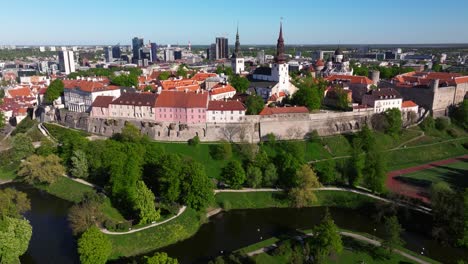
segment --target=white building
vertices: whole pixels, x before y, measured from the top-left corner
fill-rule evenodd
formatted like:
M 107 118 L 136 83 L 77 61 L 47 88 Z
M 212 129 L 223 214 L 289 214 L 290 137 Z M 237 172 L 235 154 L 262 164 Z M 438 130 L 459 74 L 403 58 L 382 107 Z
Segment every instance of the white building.
M 236 40 L 234 53 L 232 54 L 231 61 L 231 65 L 233 70 L 235 74 L 241 74 L 245 69 L 245 65 L 243 56 L 241 51 L 240 48 L 239 33 L 237 28 Z
M 246 108 L 242 103 L 238 101 L 209 101 L 208 105 L 207 114 L 207 120 L 206 118 L 207 123 L 236 123 L 244 121 Z
M 212 101 L 219 100 L 223 100 L 232 98 L 236 93 L 236 92 L 235 88 L 228 84 L 223 84 L 221 83 L 216 85 L 209 90 L 210 98 L 210 100 L 214 100 Z
M 96 80 L 91 81 L 83 80 L 64 80 L 64 96 L 65 106 L 69 111 L 76 112 L 90 112 L 92 104 L 97 96 L 111 96 L 115 98 L 119 97 L 121 93 L 120 87 L 116 86 L 108 86 Z
M 364 95 L 362 100 L 362 104 L 370 106 L 374 108 L 374 113 L 380 113 L 384 112 L 389 109 L 396 108 L 401 111 L 402 105 L 402 97 L 397 91 L 392 88 L 381 88 L 375 89 L 370 91 Z
M 74 55 L 73 51 L 60 51 L 59 54 L 59 67 L 60 71 L 68 75 L 69 74 L 73 72 L 75 72 L 75 66 Z

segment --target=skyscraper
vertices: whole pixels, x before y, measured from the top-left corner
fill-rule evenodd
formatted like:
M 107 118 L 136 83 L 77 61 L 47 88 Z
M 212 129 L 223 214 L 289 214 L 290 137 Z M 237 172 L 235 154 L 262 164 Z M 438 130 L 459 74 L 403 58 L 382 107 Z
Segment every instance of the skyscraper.
M 104 48 L 104 54 L 106 62 L 112 62 L 113 60 L 112 48 L 109 46 L 105 47 Z
M 73 51 L 59 51 L 59 70 L 67 75 L 73 72 L 75 72 L 75 66 L 74 55 Z
M 121 52 L 120 45 L 118 44 L 112 47 L 112 57 L 115 59 L 120 59 L 121 55 Z
M 151 53 L 151 57 L 152 55 L 151 60 L 153 62 L 157 62 L 158 60 L 157 53 L 158 45 L 155 43 L 150 43 Z
M 215 60 L 216 58 L 216 43 L 215 45 L 214 43 L 209 46 L 211 47 L 207 49 L 207 59 L 210 60 Z
M 144 42 L 143 38 L 140 38 L 136 37 L 132 39 L 132 46 L 133 56 L 133 60 L 139 60 L 140 58 L 140 49 L 144 46 Z
M 216 40 L 216 59 L 220 59 L 229 58 L 228 39 L 223 37 L 217 37 Z

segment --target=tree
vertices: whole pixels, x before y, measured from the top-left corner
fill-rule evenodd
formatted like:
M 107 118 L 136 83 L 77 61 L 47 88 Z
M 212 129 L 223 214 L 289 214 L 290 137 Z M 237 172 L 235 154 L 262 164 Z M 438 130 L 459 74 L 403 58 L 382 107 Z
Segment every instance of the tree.
M 465 99 L 465 100 L 451 111 L 451 117 L 454 122 L 455 123 L 461 127 L 465 129 L 468 129 L 468 99 Z
M 82 233 L 103 220 L 104 216 L 101 210 L 101 204 L 100 202 L 88 199 L 85 199 L 82 203 L 76 204 L 71 207 L 69 211 L 68 218 L 73 234 L 77 235 Z
M 55 154 L 57 150 L 57 148 L 53 142 L 47 139 L 43 139 L 42 141 L 41 139 L 41 145 L 38 149 L 37 147 L 36 151 L 35 151 L 37 155 L 44 156 L 44 157 L 53 154 Z
M 144 182 L 140 180 L 136 185 L 136 195 L 134 199 L 134 209 L 137 213 L 139 217 L 139 224 L 147 224 L 157 220 L 160 218 L 160 210 L 156 210 L 155 201 L 155 195 L 147 187 Z
M 168 154 L 163 154 L 158 162 L 155 168 L 154 177 L 150 181 L 153 185 L 149 184 L 149 186 L 156 187 L 161 197 L 165 200 L 169 202 L 176 202 L 179 200 L 181 191 L 181 180 L 182 165 L 181 167 L 182 162 L 179 156 L 170 153 Z
M 404 241 L 401 238 L 401 233 L 404 231 L 398 221 L 398 219 L 395 215 L 390 217 L 385 218 L 385 231 L 384 240 L 382 244 L 383 247 L 387 248 L 390 253 L 396 248 L 404 245 Z
M 290 189 L 288 194 L 293 206 L 298 208 L 307 206 L 312 204 L 317 199 L 312 189 L 320 187 L 321 185 L 315 173 L 309 165 L 305 164 L 296 172 L 295 178 L 296 186 Z
M 316 163 L 314 168 L 319 178 L 321 183 L 326 184 L 331 184 L 335 182 L 336 180 L 336 168 L 335 160 L 331 159 L 323 162 L 320 162 Z
M 14 161 L 18 161 L 34 153 L 34 146 L 33 146 L 31 138 L 25 134 L 21 133 L 14 135 L 12 142 L 13 156 Z
M 4 127 L 5 125 L 5 117 L 3 112 L 1 110 L 0 113 L 0 129 Z M 2 105 L 2 101 L 0 98 L 0 105 Z
M 168 256 L 167 253 L 163 252 L 157 252 L 151 257 L 145 257 L 145 264 L 178 264 L 179 262 L 175 259 Z
M 50 184 L 56 182 L 59 178 L 65 174 L 65 168 L 61 165 L 59 157 L 53 154 L 46 157 L 35 155 L 29 157 L 20 165 L 20 169 L 18 172 L 18 176 L 23 178 L 24 181 L 30 184 Z
M 56 80 L 52 81 L 46 91 L 45 96 L 45 100 L 47 103 L 51 103 L 58 98 L 64 93 L 64 85 L 63 81 L 59 79 L 54 79 Z
M 89 174 L 88 171 L 88 163 L 86 155 L 83 150 L 74 150 L 72 158 L 71 156 L 72 167 L 70 170 L 71 174 L 73 177 L 82 178 L 87 178 Z
M 267 187 L 272 187 L 276 184 L 278 180 L 278 176 L 276 168 L 274 164 L 273 163 L 269 163 L 265 168 L 263 178 L 263 185 Z
M 199 163 L 192 160 L 188 160 L 183 167 L 182 171 L 183 175 L 182 188 L 182 202 L 188 206 L 196 210 L 201 211 L 211 204 L 214 201 L 213 184 L 206 174 L 205 170 L 202 164 Z
M 435 122 L 432 116 L 427 116 L 419 125 L 422 130 L 426 132 L 428 132 L 434 129 L 435 127 Z
M 80 258 L 81 264 L 105 264 L 112 251 L 112 244 L 108 237 L 100 231 L 97 227 L 93 226 L 86 231 L 81 237 L 78 241 L 78 251 Z
M 385 111 L 385 116 L 387 120 L 388 126 L 385 131 L 388 134 L 394 137 L 398 137 L 401 132 L 402 124 L 402 118 L 401 111 L 397 108 L 392 108 Z
M 129 122 L 125 122 L 124 126 L 121 131 L 121 133 L 116 134 L 112 137 L 115 139 L 122 142 L 139 142 L 141 141 L 143 137 L 140 131 L 136 126 Z
M 19 257 L 25 253 L 28 247 L 32 234 L 32 228 L 28 220 L 13 218 L 6 216 L 0 219 L 0 263 L 20 263 Z
M 364 182 L 365 186 L 372 190 L 374 192 L 380 193 L 384 191 L 385 186 L 386 172 L 386 164 L 384 154 L 375 147 L 368 151 L 365 156 L 364 169 L 363 167 Z
M 161 72 L 158 77 L 159 80 L 165 80 L 169 79 L 169 78 L 171 75 L 171 73 L 167 71 L 163 71 L 165 72 Z
M 247 115 L 255 115 L 259 114 L 262 110 L 264 108 L 265 104 L 262 97 L 257 95 L 249 95 L 246 100 L 247 111 L 246 112 Z
M 5 188 L 7 189 L 0 190 L 0 217 L 5 216 L 16 218 L 20 218 L 23 213 L 30 210 L 31 206 L 30 205 L 30 201 L 27 196 L 27 194 L 10 188 Z
M 449 121 L 447 118 L 439 117 L 435 119 L 435 127 L 437 130 L 444 131 L 450 126 Z
M 121 74 L 112 78 L 111 79 L 111 83 L 114 85 L 126 87 L 138 87 L 138 75 L 136 74 L 131 73 L 129 74 Z
M 239 75 L 233 75 L 230 79 L 229 81 L 231 85 L 235 88 L 238 93 L 245 93 L 249 87 L 250 85 L 250 83 L 248 79 Z
M 180 64 L 178 68 L 176 73 L 177 75 L 178 76 L 184 78 L 188 77 L 187 76 L 187 72 L 186 68 L 184 64 Z
M 251 165 L 248 165 L 246 173 L 248 187 L 249 186 L 253 188 L 257 188 L 261 186 L 262 182 L 262 173 L 261 169 L 255 166 Z
M 341 87 L 338 86 L 334 88 L 337 98 L 336 106 L 338 109 L 347 110 L 349 107 L 349 100 L 347 91 L 345 90 Z
M 463 211 L 462 209 L 463 215 L 463 229 L 462 234 L 458 240 L 457 242 L 459 242 L 457 244 L 461 246 L 468 247 L 468 188 L 466 188 L 463 194 Z
M 188 140 L 188 144 L 191 146 L 197 146 L 200 142 L 200 140 L 197 134 L 196 136 L 195 136 L 191 139 Z
M 210 155 L 213 159 L 218 160 L 226 160 L 231 158 L 232 154 L 232 145 L 228 142 L 226 141 L 222 141 L 218 143 L 220 144 L 214 144 L 209 146 L 209 149 Z
M 236 160 L 232 160 L 223 168 L 221 173 L 221 177 L 231 188 L 236 189 L 240 189 L 244 183 L 246 179 L 245 171 L 244 170 L 240 162 Z
M 349 184 L 352 186 L 357 186 L 361 181 L 363 177 L 363 171 L 365 163 L 364 159 L 362 147 L 362 140 L 357 137 L 353 139 L 353 143 L 351 156 L 350 163 Z
M 311 241 L 313 245 L 313 251 L 315 258 L 315 263 L 323 263 L 330 254 L 334 252 L 339 254 L 343 251 L 343 246 L 341 238 L 338 227 L 335 224 L 329 212 L 328 208 L 326 208 L 325 214 L 320 224 L 313 229 Z

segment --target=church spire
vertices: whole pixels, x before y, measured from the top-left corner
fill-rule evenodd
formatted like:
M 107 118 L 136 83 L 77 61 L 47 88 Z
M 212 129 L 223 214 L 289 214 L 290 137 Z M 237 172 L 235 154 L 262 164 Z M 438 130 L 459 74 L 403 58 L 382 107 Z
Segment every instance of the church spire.
M 242 54 L 240 48 L 239 33 L 239 29 L 237 25 L 236 41 L 235 44 L 235 48 L 234 52 L 232 56 L 234 58 L 241 58 L 242 56 Z
M 284 46 L 284 42 L 282 28 L 282 21 L 280 24 L 280 31 L 277 43 L 277 53 L 275 58 L 275 62 L 278 63 L 285 63 Z

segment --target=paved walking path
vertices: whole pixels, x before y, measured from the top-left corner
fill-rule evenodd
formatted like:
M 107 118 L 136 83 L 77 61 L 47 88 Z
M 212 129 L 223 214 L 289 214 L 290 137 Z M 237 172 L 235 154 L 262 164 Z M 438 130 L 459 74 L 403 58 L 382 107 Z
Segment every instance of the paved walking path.
M 13 182 L 13 180 L 0 180 L 0 185 L 8 184 L 9 183 Z
M 362 235 L 346 231 L 339 231 L 340 235 L 353 238 L 354 239 L 360 241 L 379 247 L 381 246 L 381 242 L 375 239 L 370 238 Z M 407 253 L 403 251 L 396 249 L 393 252 L 413 261 L 420 264 L 430 264 L 430 262 L 428 262 L 413 255 Z M 248 253 L 247 254 L 249 257 L 253 256 L 267 252 L 277 247 L 276 243 L 273 244 Z M 309 233 L 302 237 L 313 235 L 312 234 L 312 233 Z
M 427 196 L 428 189 L 424 188 L 405 183 L 398 180 L 397 181 L 397 177 L 400 176 L 411 173 L 436 167 L 462 161 L 468 161 L 468 155 L 464 155 L 459 157 L 447 159 L 436 161 L 421 165 L 411 167 L 403 169 L 397 170 L 392 171 L 387 174 L 386 185 L 392 192 L 413 198 L 421 200 L 425 203 L 430 204 L 430 200 Z
M 147 229 L 157 226 L 161 225 L 170 221 L 180 216 L 185 211 L 187 207 L 186 206 L 182 206 L 176 215 L 163 221 L 151 224 L 147 226 L 135 229 L 130 230 L 125 232 L 116 232 L 110 231 L 104 228 L 101 228 L 101 232 L 112 235 L 122 235 L 129 234 L 141 231 Z

